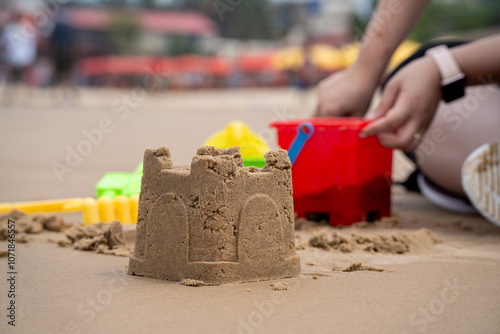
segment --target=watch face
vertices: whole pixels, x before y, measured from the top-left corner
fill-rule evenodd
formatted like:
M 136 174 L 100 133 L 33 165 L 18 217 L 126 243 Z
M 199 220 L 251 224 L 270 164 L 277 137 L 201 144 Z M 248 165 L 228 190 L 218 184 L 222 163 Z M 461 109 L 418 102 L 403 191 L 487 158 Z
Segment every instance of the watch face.
M 443 94 L 443 100 L 448 103 L 449 102 L 453 101 L 462 97 L 465 95 L 465 85 L 466 81 L 465 77 L 463 77 L 455 81 L 451 82 L 444 86 L 442 86 Z

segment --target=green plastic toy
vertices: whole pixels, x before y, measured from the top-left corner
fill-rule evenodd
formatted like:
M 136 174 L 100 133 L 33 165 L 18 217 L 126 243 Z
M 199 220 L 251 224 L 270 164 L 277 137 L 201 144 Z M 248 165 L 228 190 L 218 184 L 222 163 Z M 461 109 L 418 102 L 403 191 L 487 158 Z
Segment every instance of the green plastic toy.
M 141 163 L 134 172 L 107 172 L 101 180 L 97 183 L 96 188 L 96 197 L 99 198 L 102 196 L 106 196 L 110 198 L 113 198 L 119 195 L 124 195 L 128 197 L 135 195 L 140 193 L 143 167 L 143 164 Z

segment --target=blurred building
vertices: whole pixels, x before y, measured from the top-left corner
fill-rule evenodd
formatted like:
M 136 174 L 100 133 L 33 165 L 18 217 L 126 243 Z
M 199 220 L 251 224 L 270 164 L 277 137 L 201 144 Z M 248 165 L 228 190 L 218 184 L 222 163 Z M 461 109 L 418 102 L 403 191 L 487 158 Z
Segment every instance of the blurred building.
M 66 12 L 69 18 L 69 23 L 76 32 L 78 52 L 81 57 L 90 55 L 123 54 L 174 55 L 189 53 L 209 53 L 214 51 L 210 48 L 210 43 L 217 34 L 217 28 L 216 23 L 203 13 L 178 10 L 171 11 L 136 8 L 132 5 L 143 1 L 127 1 L 131 6 L 112 6 L 113 0 L 89 0 L 57 1 L 28 0 L 16 1 L 0 0 L 0 28 L 5 25 L 10 16 L 13 12 L 20 11 L 32 16 L 34 26 L 44 35 L 48 35 L 43 31 L 51 29 L 58 10 L 65 4 Z M 163 5 L 172 4 L 177 0 L 163 0 Z
M 144 10 L 129 11 L 125 10 L 111 10 L 95 7 L 86 7 L 84 8 L 71 8 L 69 12 L 71 24 L 79 33 L 82 41 L 86 43 L 86 54 L 139 54 L 162 55 L 173 55 L 185 53 L 204 53 L 204 47 L 207 43 L 206 39 L 211 40 L 216 34 L 216 28 L 215 23 L 202 13 L 178 11 Z M 101 47 L 101 50 L 96 50 L 95 47 Z
M 292 46 L 308 50 L 310 44 L 317 43 L 340 45 L 350 41 L 351 35 L 351 21 L 355 8 L 348 0 L 246 0 L 229 11 L 222 19 L 214 8 L 214 0 L 0 0 L 0 21 L 2 12 L 22 11 L 31 14 L 33 23 L 44 36 L 50 36 L 51 21 L 56 17 L 57 10 L 64 5 L 64 15 L 75 34 L 75 49 L 78 60 L 76 70 L 79 83 L 93 85 L 133 86 L 139 78 L 149 74 L 152 69 L 163 78 L 161 84 L 162 88 L 175 89 L 210 87 L 242 87 L 286 85 L 300 77 L 300 65 L 289 67 L 278 65 L 276 59 L 280 50 Z M 319 74 L 325 75 L 340 68 L 330 67 Z M 2 3 L 6 9 L 2 11 Z
M 280 19 L 289 22 L 289 30 L 287 39 L 290 44 L 298 44 L 319 42 L 338 45 L 348 42 L 352 34 L 352 17 L 357 9 L 351 1 L 339 0 L 268 0 L 281 12 Z

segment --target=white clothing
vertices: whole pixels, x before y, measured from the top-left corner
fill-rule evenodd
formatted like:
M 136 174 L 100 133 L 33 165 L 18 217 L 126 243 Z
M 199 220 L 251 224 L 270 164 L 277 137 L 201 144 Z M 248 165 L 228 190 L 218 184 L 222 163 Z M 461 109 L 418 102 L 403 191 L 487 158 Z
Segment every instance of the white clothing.
M 20 68 L 26 67 L 32 65 L 36 59 L 37 52 L 36 41 L 36 36 L 34 32 L 30 31 L 29 27 L 23 25 L 19 23 L 9 23 L 4 29 L 2 36 L 2 43 L 5 48 L 5 59 L 8 65 L 13 67 Z

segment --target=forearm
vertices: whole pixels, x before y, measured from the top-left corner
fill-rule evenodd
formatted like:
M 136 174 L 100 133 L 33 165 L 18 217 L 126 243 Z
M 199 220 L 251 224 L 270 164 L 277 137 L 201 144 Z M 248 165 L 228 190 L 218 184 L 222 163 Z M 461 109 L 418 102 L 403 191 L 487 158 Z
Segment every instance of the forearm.
M 500 34 L 499 34 L 488 37 L 450 49 L 459 67 L 466 74 L 467 85 L 476 85 L 488 83 L 496 83 L 500 82 Z
M 357 60 L 354 66 L 363 71 L 375 87 L 384 71 L 392 55 L 398 46 L 414 26 L 431 0 L 381 0 L 378 5 L 375 12 L 370 21 L 362 40 L 360 52 Z

